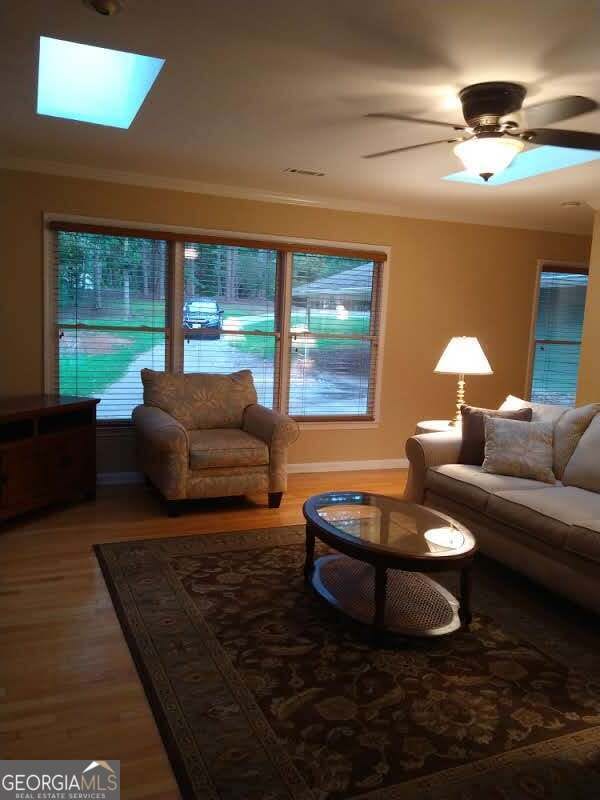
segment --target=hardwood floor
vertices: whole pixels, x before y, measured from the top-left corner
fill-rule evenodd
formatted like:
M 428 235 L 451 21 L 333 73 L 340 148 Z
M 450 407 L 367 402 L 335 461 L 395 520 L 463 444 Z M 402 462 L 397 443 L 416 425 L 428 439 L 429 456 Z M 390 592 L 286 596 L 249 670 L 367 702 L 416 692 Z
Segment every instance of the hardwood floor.
M 145 486 L 100 487 L 96 501 L 62 508 L 6 526 L 0 530 L 0 753 L 2 758 L 42 758 L 121 759 L 122 798 L 176 798 L 180 795 L 92 549 L 94 543 L 278 526 L 302 522 L 301 504 L 311 494 L 338 489 L 362 489 L 400 497 L 404 487 L 406 473 L 401 470 L 290 475 L 289 489 L 279 510 L 268 510 L 266 496 L 248 500 L 200 504 L 178 518 L 167 518 L 159 499 Z

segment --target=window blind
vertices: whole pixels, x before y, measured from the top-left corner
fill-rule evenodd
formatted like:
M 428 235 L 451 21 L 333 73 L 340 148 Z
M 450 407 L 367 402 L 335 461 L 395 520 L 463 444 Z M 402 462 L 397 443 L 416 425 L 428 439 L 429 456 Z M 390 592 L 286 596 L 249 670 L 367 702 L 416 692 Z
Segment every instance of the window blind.
M 564 271 L 545 269 L 541 273 L 538 293 L 533 360 L 531 399 L 537 402 L 571 405 L 575 403 L 588 275 L 582 271 Z
M 376 354 L 379 328 L 379 286 L 380 265 L 372 261 L 336 256 L 294 253 L 292 257 L 292 282 L 290 328 L 289 413 L 296 417 L 320 418 L 332 416 L 355 418 L 372 418 L 374 411 Z
M 280 252 L 293 252 L 314 253 L 324 255 L 341 255 L 384 263 L 388 257 L 385 252 L 378 250 L 349 249 L 344 247 L 321 244 L 290 242 L 260 238 L 242 238 L 231 235 L 190 234 L 171 230 L 157 230 L 153 229 L 143 230 L 118 225 L 110 226 L 85 222 L 69 222 L 56 220 L 48 223 L 49 230 L 56 231 L 63 230 L 73 232 L 85 232 L 106 235 L 110 233 L 121 236 L 144 236 L 148 238 L 160 239 L 169 242 L 189 242 L 212 245 L 244 246 L 248 248 L 261 249 L 271 249 Z
M 49 343 L 53 391 L 99 397 L 98 418 L 107 421 L 129 421 L 133 408 L 142 401 L 141 369 L 228 373 L 247 368 L 252 371 L 260 404 L 290 413 L 298 419 L 320 420 L 331 419 L 356 420 L 373 419 L 375 408 L 377 362 L 381 321 L 380 304 L 385 254 L 308 244 L 292 251 L 291 245 L 268 241 L 195 236 L 183 239 L 179 233 L 161 239 L 160 232 L 77 223 L 51 222 L 53 257 L 50 266 L 54 306 L 53 335 Z
M 278 383 L 276 379 L 279 354 L 279 316 L 277 310 L 277 281 L 279 260 L 277 250 L 186 242 L 184 246 L 184 292 L 182 316 L 184 348 L 184 371 L 228 373 L 247 368 L 252 371 L 260 403 L 269 407 L 278 407 Z
M 166 338 L 167 252 L 166 241 L 130 236 L 103 235 L 69 231 L 57 231 L 54 238 L 53 283 L 56 310 L 54 376 L 55 390 L 62 394 L 93 396 L 101 399 L 98 409 L 98 419 L 123 420 L 130 418 L 133 407 L 142 401 L 140 370 L 144 367 L 165 370 Z

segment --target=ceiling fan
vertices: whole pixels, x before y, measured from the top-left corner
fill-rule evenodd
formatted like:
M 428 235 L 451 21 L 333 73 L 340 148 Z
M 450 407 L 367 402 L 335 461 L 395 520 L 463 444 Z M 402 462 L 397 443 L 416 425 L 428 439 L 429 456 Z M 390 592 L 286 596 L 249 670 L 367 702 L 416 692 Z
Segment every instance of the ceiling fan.
M 600 151 L 600 134 L 594 133 L 542 127 L 550 124 L 596 110 L 599 104 L 590 98 L 579 96 L 568 96 L 527 107 L 523 110 L 529 127 L 524 128 L 508 116 L 520 111 L 526 95 L 526 88 L 516 83 L 504 82 L 486 82 L 467 86 L 458 92 L 466 125 L 412 117 L 399 113 L 369 113 L 367 117 L 413 122 L 439 126 L 453 129 L 457 133 L 454 137 L 367 154 L 364 158 L 376 158 L 442 143 L 457 143 L 453 149 L 469 173 L 480 175 L 486 183 L 493 175 L 508 167 L 517 154 L 522 151 L 526 143 Z

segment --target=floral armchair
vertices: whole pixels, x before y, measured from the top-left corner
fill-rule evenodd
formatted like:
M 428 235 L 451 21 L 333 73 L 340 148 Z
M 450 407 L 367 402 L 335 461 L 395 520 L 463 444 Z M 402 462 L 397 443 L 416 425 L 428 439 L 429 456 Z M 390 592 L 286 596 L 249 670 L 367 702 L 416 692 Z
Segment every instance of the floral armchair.
M 140 465 L 147 478 L 155 485 L 166 499 L 169 516 L 177 515 L 184 499 L 241 495 L 262 490 L 268 493 L 269 507 L 278 508 L 287 485 L 287 449 L 299 436 L 298 425 L 294 420 L 258 404 L 251 370 L 244 370 L 227 375 L 203 373 L 193 374 L 174 374 L 143 369 L 141 375 L 144 391 L 144 403 L 134 409 L 132 416 Z

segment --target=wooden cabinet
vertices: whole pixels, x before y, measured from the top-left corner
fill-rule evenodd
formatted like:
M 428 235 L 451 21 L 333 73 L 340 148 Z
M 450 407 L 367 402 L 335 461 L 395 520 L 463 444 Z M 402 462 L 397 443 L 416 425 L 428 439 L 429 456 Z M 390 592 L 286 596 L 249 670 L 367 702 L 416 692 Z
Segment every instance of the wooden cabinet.
M 96 481 L 95 450 L 96 399 L 38 395 L 0 400 L 0 521 L 57 502 L 83 497 L 94 498 Z

